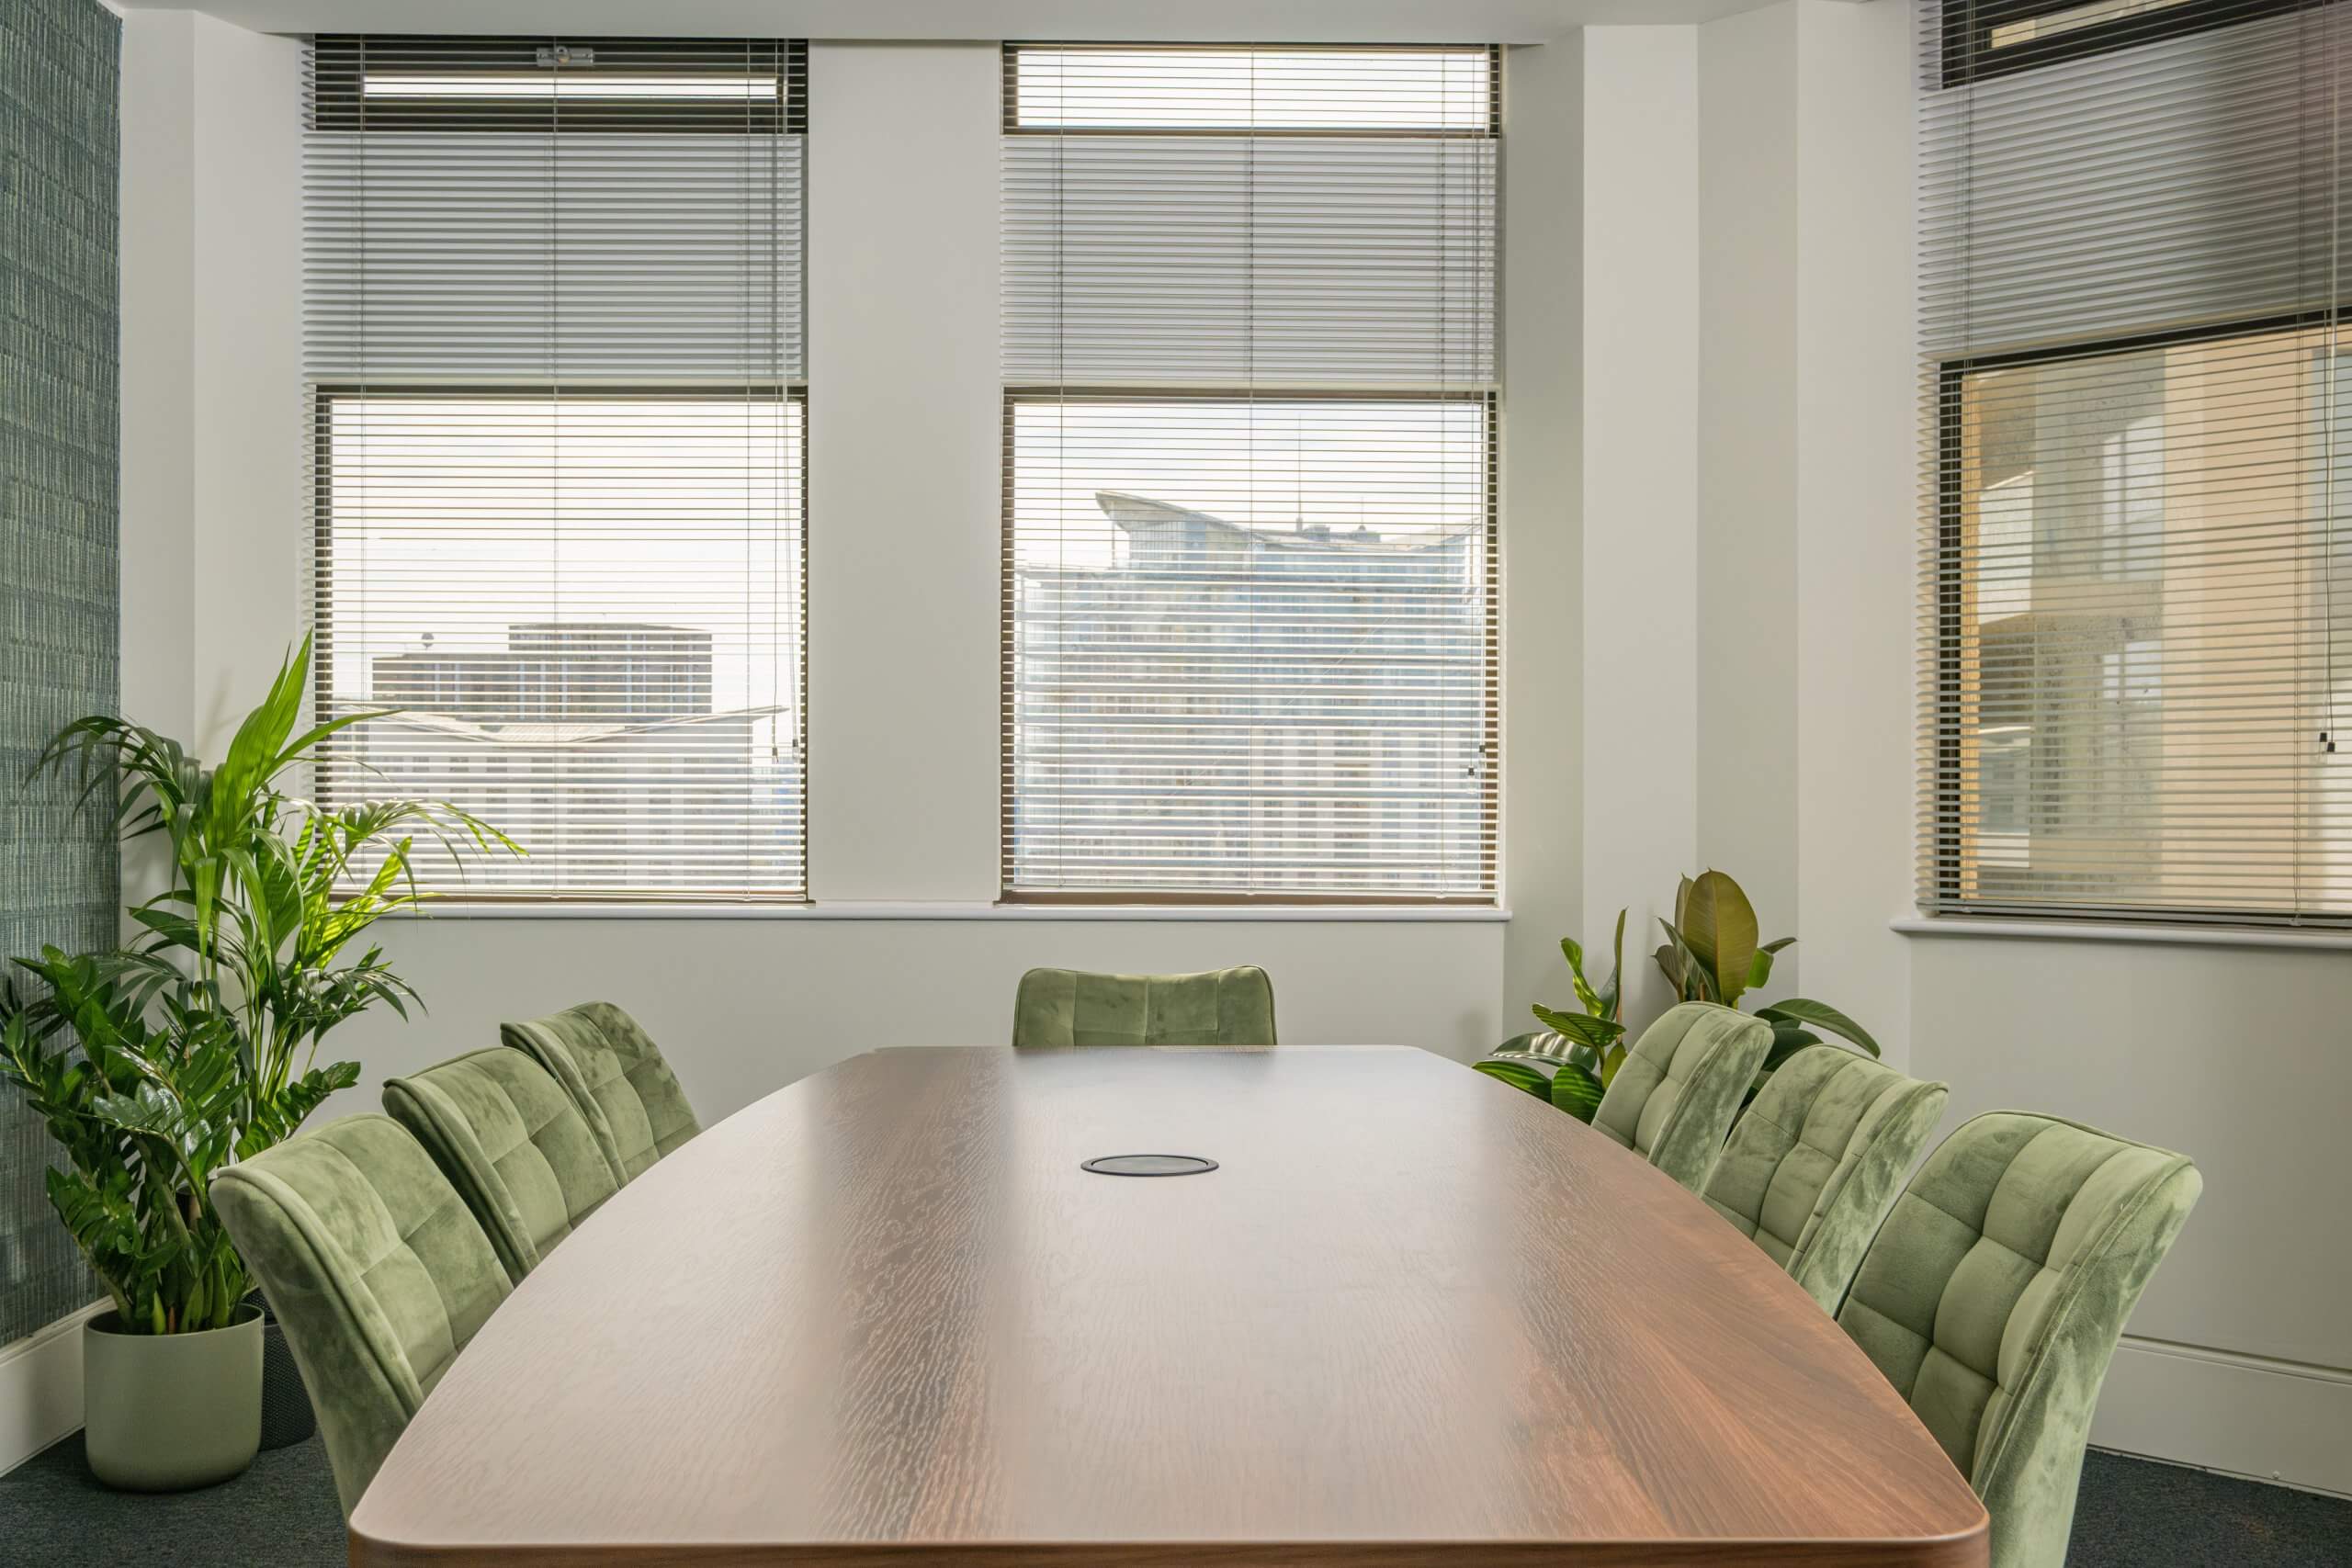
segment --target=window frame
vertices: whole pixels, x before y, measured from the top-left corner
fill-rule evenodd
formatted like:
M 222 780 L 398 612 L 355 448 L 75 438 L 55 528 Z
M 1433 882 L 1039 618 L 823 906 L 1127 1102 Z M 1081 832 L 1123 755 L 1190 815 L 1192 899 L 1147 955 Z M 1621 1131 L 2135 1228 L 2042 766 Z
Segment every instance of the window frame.
M 751 887 L 675 889 L 640 888 L 588 893 L 469 886 L 436 890 L 437 900 L 521 908 L 583 909 L 711 906 L 789 908 L 811 904 L 808 872 L 808 604 L 809 600 L 808 389 L 805 380 L 752 385 L 663 382 L 578 384 L 571 389 L 572 397 L 752 402 L 769 401 L 798 408 L 801 432 L 797 483 L 799 514 L 795 560 L 798 592 L 794 610 L 798 635 L 791 746 L 802 772 L 797 804 L 800 868 L 798 892 Z M 556 383 L 390 381 L 309 383 L 312 474 L 311 502 L 312 524 L 307 601 L 309 627 L 314 638 L 327 625 L 334 599 L 333 407 L 339 399 L 509 400 L 560 403 L 565 394 Z M 331 712 L 334 700 L 331 638 L 313 661 L 311 703 L 316 713 Z M 318 803 L 329 811 L 349 803 L 336 798 L 328 769 L 313 764 L 311 783 Z M 332 889 L 331 901 L 340 904 L 356 893 L 356 886 Z M 329 752 L 340 737 L 330 737 L 321 750 Z
M 806 39 L 688 39 L 555 35 L 413 36 L 374 33 L 322 33 L 312 40 L 318 64 L 306 130 L 350 133 L 418 132 L 638 133 L 805 135 L 808 130 Z M 594 51 L 594 65 L 571 68 L 578 73 L 612 68 L 616 73 L 693 74 L 716 70 L 716 62 L 732 50 L 755 72 L 772 68 L 778 86 L 775 99 L 668 99 L 653 96 L 556 107 L 557 101 L 469 97 L 460 110 L 450 107 L 455 99 L 429 96 L 369 98 L 364 93 L 368 49 L 379 44 L 396 49 L 404 67 L 445 61 L 447 75 L 511 74 L 564 68 L 541 64 L 540 51 L 556 48 Z
M 1000 905 L 1081 908 L 1108 906 L 1444 908 L 1495 908 L 1499 903 L 1503 737 L 1501 708 L 1501 600 L 1499 493 L 1500 389 L 1240 389 L 1007 384 L 1002 391 L 1000 571 Z M 1480 870 L 1486 891 L 1467 894 L 1415 894 L 1193 891 L 1164 889 L 1020 889 L 1014 886 L 1018 569 L 1016 559 L 1016 418 L 1022 404 L 1149 399 L 1257 403 L 1297 401 L 1477 402 L 1486 413 L 1481 454 L 1484 624 L 1481 638 L 1486 723 L 1480 796 Z
M 1020 40 L 1001 44 L 1001 131 L 1005 135 L 1050 137 L 1071 136 L 1132 137 L 1136 136 L 1207 137 L 1251 136 L 1500 140 L 1503 121 L 1502 48 L 1485 44 L 1208 42 L 1056 42 Z M 1022 124 L 1017 56 L 1023 50 L 1066 53 L 1182 52 L 1442 53 L 1487 54 L 1487 118 L 1481 127 L 1383 128 L 1379 127 L 1219 127 L 1176 124 L 1120 126 L 1048 126 Z
M 2000 27 L 2057 16 L 2081 7 L 2090 0 L 1940 0 L 1940 86 L 1951 88 L 2153 42 L 2221 28 L 2269 17 L 2311 8 L 2312 0 L 2194 0 L 2159 11 L 2130 15 L 2084 26 L 2050 38 L 1996 50 L 1991 34 Z
M 1501 709 L 1502 594 L 1499 512 L 1502 389 L 1498 343 L 1492 381 L 1475 387 L 1403 388 L 1339 382 L 1253 389 L 1187 383 L 1003 383 L 1001 410 L 1000 581 L 1000 784 L 998 907 L 1392 908 L 1496 909 L 1500 904 L 1502 781 L 1505 751 Z M 1486 409 L 1483 487 L 1485 740 L 1480 800 L 1482 892 L 1471 894 L 1403 894 L 1116 889 L 1018 889 L 1014 886 L 1016 622 L 1015 417 L 1020 403 L 1084 398 L 1275 400 L 1480 401 Z M 1010 39 L 1001 46 L 1000 134 L 1010 137 L 1267 139 L 1480 140 L 1501 142 L 1504 104 L 1503 49 L 1495 44 L 1364 44 L 1061 42 Z M 1023 125 L 1018 56 L 1023 51 L 1172 53 L 1187 51 L 1485 54 L 1487 113 L 1478 127 L 1107 126 Z M 1494 208 L 1499 261 L 1500 191 Z
M 1930 568 L 1935 629 L 1934 769 L 1924 784 L 1933 836 L 1922 888 L 1933 887 L 1933 898 L 1922 901 L 1921 917 L 1939 921 L 2086 921 L 2107 927 L 2190 926 L 2214 930 L 2260 931 L 2288 927 L 2352 931 L 2352 909 L 2339 914 L 2277 909 L 2255 910 L 2185 904 L 2032 908 L 2008 902 L 1978 910 L 1962 891 L 1961 855 L 1966 838 L 1958 803 L 1972 783 L 1962 776 L 1963 738 L 1959 719 L 1963 672 L 1962 651 L 1965 575 L 1949 569 L 1964 543 L 1962 466 L 1965 383 L 1973 375 L 2066 360 L 2089 360 L 2181 345 L 2339 327 L 2342 312 L 2318 309 L 1945 359 L 1935 363 L 1936 553 Z

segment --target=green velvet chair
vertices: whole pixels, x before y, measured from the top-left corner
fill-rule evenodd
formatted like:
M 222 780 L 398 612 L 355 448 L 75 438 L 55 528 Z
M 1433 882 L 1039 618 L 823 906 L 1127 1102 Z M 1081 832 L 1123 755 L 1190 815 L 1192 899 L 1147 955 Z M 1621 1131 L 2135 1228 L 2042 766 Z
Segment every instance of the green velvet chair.
M 1274 994 L 1263 969 L 1247 965 L 1220 970 L 1181 975 L 1113 975 L 1046 968 L 1031 969 L 1022 978 L 1016 992 L 1013 1046 L 1275 1045 Z
M 546 1254 L 618 1189 L 621 1177 L 571 1098 L 536 1059 L 523 1052 L 498 1045 L 468 1054 L 411 1077 L 388 1080 L 383 1090 L 384 1109 L 422 1144 L 472 1211 L 513 1280 L 518 1284 Z
M 344 1510 L 348 1515 L 406 1425 L 457 1357 L 511 1290 L 508 1275 L 462 1199 L 408 1131 L 385 1116 L 363 1113 L 327 1123 L 219 1172 L 209 1189 L 226 1226 L 281 1325 L 316 1411 Z
M 1984 1500 L 1991 1520 L 1993 1568 L 2060 1568 L 2065 1558 L 2079 1475 L 2098 1390 L 2130 1313 L 2196 1202 L 2202 1179 L 2186 1156 L 2044 1116 L 2001 1111 L 1972 1119 L 1945 1141 L 1907 1185 L 1868 1251 L 1838 1321 L 1887 1376 Z
M 1818 1043 L 1787 1058 L 1737 1122 L 1702 1192 L 1706 1201 L 1782 1266 L 1828 1313 L 1837 1313 L 1874 1234 L 1943 1113 L 1948 1086 L 1916 1080 L 1840 1047 Z
M 1770 1023 L 1727 1007 L 1707 1002 L 1684 1002 L 1670 1009 L 1644 1032 L 1614 1073 L 1593 1119 L 1593 1128 L 1642 1156 L 1694 1192 L 1703 1187 L 1724 1146 L 1725 1135 L 1771 1043 Z
M 624 1185 L 699 1133 L 701 1127 L 678 1081 L 657 1046 L 630 1015 L 610 1003 L 591 1001 L 535 1021 L 501 1024 L 502 1041 L 536 1059 L 565 1089 L 581 1111 Z

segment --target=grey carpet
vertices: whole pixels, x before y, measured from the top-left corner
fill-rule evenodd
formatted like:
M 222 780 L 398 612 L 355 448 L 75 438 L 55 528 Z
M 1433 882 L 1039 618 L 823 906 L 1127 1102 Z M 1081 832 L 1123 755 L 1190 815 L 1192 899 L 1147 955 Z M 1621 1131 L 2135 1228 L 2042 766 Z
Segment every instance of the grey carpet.
M 217 1486 L 180 1494 L 137 1495 L 110 1492 L 89 1476 L 78 1434 L 40 1454 L 0 1480 L 0 1562 L 10 1568 L 70 1568 L 83 1564 L 126 1568 L 334 1568 L 347 1561 L 343 1521 L 322 1438 L 261 1453 L 248 1472 Z
M 343 1528 L 322 1445 L 318 1439 L 261 1455 L 247 1474 L 215 1488 L 165 1496 L 132 1496 L 108 1492 L 88 1478 L 78 1437 L 59 1444 L 0 1480 L 0 1561 L 12 1568 L 68 1568 L 79 1564 L 155 1568 L 334 1568 L 346 1561 Z M 2096 1451 L 2086 1463 L 2068 1568 L 2294 1568 L 2346 1562 L 2352 1541 L 2352 1503 Z
M 2067 1568 L 2301 1568 L 2352 1562 L 2352 1500 L 2331 1497 L 2094 1450 L 2086 1457 Z

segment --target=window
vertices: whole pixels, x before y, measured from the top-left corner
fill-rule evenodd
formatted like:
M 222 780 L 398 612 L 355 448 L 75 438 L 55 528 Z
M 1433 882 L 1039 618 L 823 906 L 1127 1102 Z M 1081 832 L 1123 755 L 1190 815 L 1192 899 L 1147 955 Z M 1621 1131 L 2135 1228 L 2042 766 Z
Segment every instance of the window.
M 2344 6 L 2269 11 L 2189 4 L 2169 8 L 2230 17 L 1930 95 L 1925 112 L 1925 331 L 1935 457 L 1927 533 L 1928 651 L 1919 903 L 1928 912 L 2268 924 L 2352 924 L 2352 750 L 2340 746 L 2352 689 L 2352 352 L 2343 339 L 2335 195 L 2345 181 L 2334 88 L 2349 62 Z M 2041 7 L 2060 39 L 2099 24 L 2083 7 Z M 1928 39 L 1931 80 L 1952 72 Z
M 803 717 L 805 447 L 799 292 L 804 74 L 799 46 L 763 40 L 529 39 L 337 37 L 313 40 L 306 145 L 306 337 L 314 534 L 312 599 L 322 717 L 383 707 L 400 711 L 331 739 L 315 785 L 328 804 L 390 794 L 449 797 L 519 840 L 527 858 L 425 867 L 440 891 L 537 900 L 795 899 L 805 896 Z
M 1941 82 L 1947 86 L 2226 26 L 2271 15 L 2292 12 L 2333 0 L 1941 0 Z
M 1495 51 L 1014 46 L 1005 51 L 1005 461 L 1003 889 L 1008 901 L 1493 901 L 1498 784 L 1495 268 L 1498 52 Z

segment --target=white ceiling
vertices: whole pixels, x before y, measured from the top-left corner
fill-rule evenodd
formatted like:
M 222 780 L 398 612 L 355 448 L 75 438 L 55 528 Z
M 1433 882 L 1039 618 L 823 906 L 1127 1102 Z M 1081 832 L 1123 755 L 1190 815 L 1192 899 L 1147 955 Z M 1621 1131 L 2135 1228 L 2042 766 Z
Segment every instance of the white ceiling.
M 254 30 L 283 32 L 361 31 L 698 36 L 761 36 L 877 39 L 1035 39 L 1155 40 L 1281 39 L 1286 41 L 1538 42 L 1589 23 L 1689 23 L 1758 8 L 1770 0 L 112 0 L 123 8 L 194 8 Z

